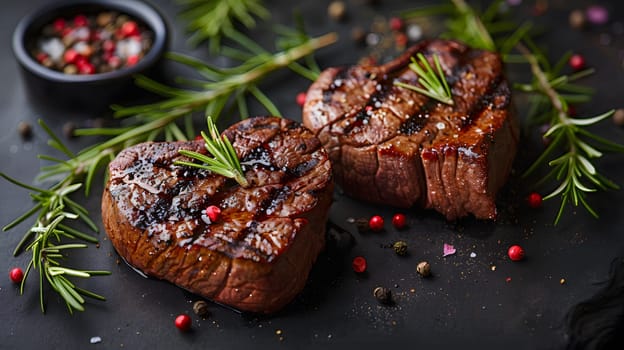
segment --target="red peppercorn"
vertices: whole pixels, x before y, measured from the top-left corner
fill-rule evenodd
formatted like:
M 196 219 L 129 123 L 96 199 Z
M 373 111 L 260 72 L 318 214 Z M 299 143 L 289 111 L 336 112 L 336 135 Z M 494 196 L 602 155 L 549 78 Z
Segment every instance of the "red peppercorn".
M 299 106 L 303 107 L 306 101 L 307 96 L 305 92 L 301 92 L 297 94 L 296 98 L 296 102 Z
M 121 59 L 117 56 L 113 56 L 115 55 L 111 56 L 107 59 L 107 63 L 113 68 L 118 68 L 121 64 Z
M 361 256 L 358 256 L 354 258 L 352 262 L 352 266 L 353 270 L 357 273 L 362 273 L 366 271 L 367 267 L 367 262 L 365 258 Z
M 175 319 L 175 326 L 181 331 L 186 331 L 190 330 L 192 323 L 191 317 L 186 314 L 179 314 Z
M 53 21 L 53 26 L 54 30 L 58 32 L 62 32 L 65 28 L 66 24 L 65 20 L 62 18 L 58 18 Z
M 214 223 L 215 222 L 219 219 L 221 213 L 221 209 L 218 207 L 214 205 L 212 205 L 206 208 L 206 214 L 210 220 L 210 221 Z
M 42 52 L 39 52 L 36 56 L 36 58 L 39 63 L 43 63 L 45 60 L 49 58 L 49 57 L 46 53 Z
M 84 15 L 80 14 L 75 16 L 73 22 L 76 27 L 83 27 L 88 25 L 88 18 Z
M 392 221 L 393 227 L 394 225 L 397 229 L 401 229 L 405 227 L 406 225 L 406 219 L 405 215 L 401 213 L 398 213 L 393 216 Z
M 17 284 L 22 282 L 24 276 L 23 272 L 21 268 L 20 268 L 17 267 L 10 270 L 9 276 L 12 282 Z
M 126 65 L 128 66 L 132 66 L 136 65 L 139 61 L 140 59 L 138 55 L 134 55 L 127 57 L 126 61 Z
M 576 71 L 580 70 L 584 68 L 586 63 L 585 60 L 583 56 L 579 54 L 575 54 L 571 56 L 569 60 L 569 64 L 572 69 Z
M 407 45 L 408 39 L 407 35 L 404 33 L 399 33 L 395 35 L 395 42 L 398 47 L 404 47 Z
M 78 61 L 77 65 L 79 73 L 82 74 L 88 75 L 96 73 L 95 72 L 95 66 L 87 61 Z
M 568 105 L 568 106 L 567 112 L 568 116 L 574 117 L 577 116 L 577 112 L 575 107 L 571 105 Z
M 77 62 L 81 56 L 76 50 L 70 48 L 66 50 L 63 56 L 64 61 L 68 64 L 72 64 Z
M 518 245 L 512 245 L 508 250 L 508 254 L 509 258 L 513 261 L 519 261 L 524 259 L 525 255 L 524 249 Z
M 369 226 L 371 230 L 376 231 L 380 231 L 383 229 L 384 225 L 384 220 L 381 216 L 377 215 L 373 216 L 372 216 L 369 221 Z
M 122 37 L 128 37 L 130 36 L 139 34 L 139 29 L 137 23 L 134 21 L 128 21 L 124 23 L 123 23 L 120 29 L 120 33 Z
M 534 193 L 530 193 L 527 199 L 527 200 L 529 207 L 533 208 L 537 208 L 541 207 L 542 203 L 542 197 L 539 193 L 533 192 Z
M 404 23 L 402 19 L 398 17 L 392 17 L 389 21 L 390 28 L 394 31 L 399 31 L 403 30 L 404 26 Z
M 115 50 L 116 46 L 114 41 L 109 39 L 102 42 L 102 49 L 106 52 L 112 52 Z
M 89 40 L 92 42 L 96 42 L 101 40 L 102 39 L 101 34 L 102 33 L 98 30 L 93 30 L 90 32 L 90 36 Z

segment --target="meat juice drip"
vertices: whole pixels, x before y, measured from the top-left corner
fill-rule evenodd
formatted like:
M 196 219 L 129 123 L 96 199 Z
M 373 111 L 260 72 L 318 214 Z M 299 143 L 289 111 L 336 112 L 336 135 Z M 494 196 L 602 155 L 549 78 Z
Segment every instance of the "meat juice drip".
M 251 150 L 241 161 L 241 165 L 243 172 L 253 169 L 263 168 L 271 171 L 275 171 L 275 167 L 272 162 L 271 156 L 269 151 L 265 145 L 261 145 Z

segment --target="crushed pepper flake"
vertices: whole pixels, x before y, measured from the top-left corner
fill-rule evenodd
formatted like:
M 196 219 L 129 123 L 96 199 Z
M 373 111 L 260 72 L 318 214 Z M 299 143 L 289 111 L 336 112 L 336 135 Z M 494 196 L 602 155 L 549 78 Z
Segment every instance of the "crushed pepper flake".
M 453 245 L 452 245 L 445 243 L 444 242 L 443 249 L 443 257 L 444 257 L 455 254 L 456 252 L 456 250 Z

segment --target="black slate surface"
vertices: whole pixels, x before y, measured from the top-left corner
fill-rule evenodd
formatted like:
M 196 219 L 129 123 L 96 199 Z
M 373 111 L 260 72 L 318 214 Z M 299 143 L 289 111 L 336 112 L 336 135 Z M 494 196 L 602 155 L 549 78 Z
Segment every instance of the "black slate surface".
M 355 246 L 345 251 L 330 249 L 321 255 L 301 296 L 281 312 L 269 317 L 243 315 L 213 304 L 208 319 L 200 319 L 192 313 L 192 303 L 199 299 L 168 283 L 140 277 L 119 260 L 104 232 L 100 232 L 101 244 L 72 255 L 68 262 L 77 266 L 111 270 L 112 276 L 88 279 L 83 285 L 108 297 L 107 302 L 88 302 L 86 312 L 69 315 L 59 297 L 47 290 L 47 315 L 40 314 L 35 274 L 27 283 L 23 297 L 7 277 L 12 266 L 26 267 L 28 255 L 13 257 L 11 253 L 27 226 L 23 225 L 0 236 L 0 349 L 41 348 L 126 349 L 199 347 L 212 348 L 307 348 L 355 346 L 369 348 L 390 345 L 427 348 L 560 348 L 564 344 L 564 315 L 574 305 L 596 293 L 606 278 L 611 260 L 624 256 L 624 239 L 622 235 L 624 191 L 599 193 L 589 199 L 602 217 L 596 221 L 581 209 L 566 215 L 558 226 L 551 225 L 558 204 L 550 200 L 539 210 L 528 209 L 522 200 L 531 185 L 514 175 L 500 197 L 501 220 L 495 224 L 468 219 L 451 224 L 435 213 L 407 209 L 409 228 L 398 231 L 388 224 L 396 209 L 359 203 L 337 192 L 330 216 L 332 221 L 354 234 Z M 47 1 L 4 1 L 0 13 L 0 77 L 0 143 L 1 171 L 30 183 L 43 163 L 35 155 L 52 153 L 43 130 L 35 127 L 33 139 L 24 142 L 16 132 L 19 121 L 34 123 L 42 117 L 61 135 L 62 125 L 68 121 L 86 127 L 97 117 L 110 117 L 108 112 L 100 114 L 56 109 L 30 101 L 10 48 L 11 36 L 18 19 Z M 603 2 L 611 11 L 611 24 L 582 31 L 571 30 L 566 22 L 570 9 L 587 7 L 588 1 L 549 1 L 549 10 L 535 21 L 548 26 L 540 42 L 547 44 L 553 58 L 570 49 L 581 52 L 598 73 L 584 80 L 598 92 L 592 103 L 577 108 L 582 116 L 622 106 L 623 71 L 622 2 Z M 327 1 L 313 2 L 268 1 L 273 23 L 292 24 L 292 9 L 301 9 L 311 35 L 335 30 L 341 35 L 338 44 L 320 51 L 317 56 L 321 67 L 353 63 L 368 51 L 352 43 L 349 32 L 356 23 L 368 29 L 376 16 L 390 16 L 421 2 L 405 1 L 381 1 L 375 6 L 365 5 L 365 1 L 347 0 L 349 14 L 346 21 L 338 24 L 326 17 Z M 309 82 L 288 72 L 278 72 L 262 85 L 286 117 L 300 120 L 300 109 L 295 102 L 295 94 L 306 89 Z M 0 224 L 4 225 L 32 206 L 26 191 L 0 180 Z M 201 57 L 210 57 L 206 46 L 189 49 L 181 22 L 175 15 L 179 7 L 170 1 L 154 1 L 172 26 L 171 48 Z M 383 215 L 387 222 L 385 232 L 361 234 L 346 219 L 353 217 L 368 217 L 375 214 Z M 603 174 L 624 185 L 623 155 L 610 155 L 597 162 Z M 532 137 L 525 137 L 515 171 L 520 172 L 542 146 Z M 391 288 L 396 304 L 382 307 L 371 295 L 376 285 Z M 601 135 L 622 142 L 624 131 L 608 121 L 593 129 Z M 193 330 L 182 334 L 172 325 L 176 314 L 192 314 Z M 526 249 L 527 259 L 517 264 L 506 257 L 507 246 L 518 243 Z M 100 181 L 91 197 L 83 201 L 99 224 Z M 351 258 L 360 255 L 367 257 L 370 270 L 364 275 L 355 275 L 351 269 Z M 433 278 L 423 280 L 415 272 L 417 262 L 427 260 L 432 264 Z M 389 245 L 400 238 L 410 245 L 407 257 L 396 256 Z M 263 44 L 268 44 L 269 24 L 249 32 Z M 512 10 L 521 18 L 530 14 L 534 1 L 527 1 Z M 66 140 L 71 149 L 78 150 L 94 141 L 87 139 Z M 457 254 L 442 257 L 443 243 L 454 244 Z M 512 70 L 512 79 L 528 80 L 524 70 Z M 165 63 L 162 71 L 171 77 L 179 68 Z M 90 345 L 90 337 L 101 336 L 101 343 Z M 518 99 L 521 116 L 525 105 Z M 256 107 L 252 113 L 264 113 Z

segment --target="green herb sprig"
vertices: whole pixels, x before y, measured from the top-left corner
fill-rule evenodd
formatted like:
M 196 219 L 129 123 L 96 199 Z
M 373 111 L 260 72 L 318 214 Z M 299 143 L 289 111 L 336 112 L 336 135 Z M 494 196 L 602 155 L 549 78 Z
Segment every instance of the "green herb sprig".
M 211 117 L 207 117 L 207 123 L 208 135 L 202 130 L 201 135 L 205 143 L 205 146 L 211 157 L 197 152 L 186 150 L 180 150 L 179 153 L 193 159 L 199 160 L 202 164 L 185 161 L 175 161 L 174 164 L 194 167 L 208 170 L 226 177 L 231 178 L 238 182 L 243 187 L 248 187 L 248 182 L 245 177 L 237 155 L 227 136 L 220 134 Z
M 44 292 L 44 280 L 63 298 L 70 313 L 74 310 L 84 311 L 85 296 L 99 300 L 106 300 L 103 296 L 79 287 L 73 282 L 72 278 L 87 278 L 97 275 L 109 275 L 109 271 L 97 271 L 76 269 L 63 266 L 64 255 L 68 250 L 87 248 L 87 244 L 74 242 L 78 240 L 94 244 L 98 243 L 97 238 L 71 226 L 67 221 L 81 219 L 92 231 L 97 232 L 98 228 L 90 218 L 86 209 L 73 200 L 69 196 L 82 187 L 82 183 L 76 183 L 77 172 L 71 172 L 49 189 L 32 186 L 14 179 L 1 172 L 1 177 L 14 184 L 31 191 L 30 195 L 36 204 L 28 211 L 10 223 L 3 227 L 3 231 L 9 230 L 36 214 L 35 222 L 25 234 L 14 250 L 14 256 L 26 250 L 32 254 L 20 287 L 20 292 L 23 293 L 27 278 L 33 269 L 39 272 L 39 296 L 41 310 L 45 313 Z M 60 141 L 44 123 L 40 121 L 41 125 L 51 138 L 50 144 L 58 150 L 69 155 L 74 155 Z M 97 167 L 97 160 L 88 164 L 87 167 Z M 42 158 L 50 160 L 51 157 L 43 156 Z
M 536 185 L 545 185 L 550 179 L 558 184 L 543 199 L 560 198 L 560 206 L 554 220 L 555 224 L 559 223 L 568 202 L 577 207 L 580 203 L 593 217 L 598 217 L 598 213 L 589 205 L 586 196 L 590 193 L 598 190 L 617 189 L 617 185 L 599 173 L 594 161 L 602 156 L 604 152 L 624 152 L 624 146 L 601 137 L 589 131 L 587 127 L 594 125 L 610 117 L 614 111 L 608 111 L 597 116 L 582 118 L 574 118 L 569 115 L 568 104 L 590 102 L 593 89 L 576 83 L 576 81 L 594 72 L 590 69 L 568 75 L 560 73 L 571 54 L 566 54 L 556 63 L 552 65 L 530 37 L 532 26 L 530 22 L 519 24 L 500 14 L 502 0 L 494 1 L 484 12 L 479 12 L 472 8 L 463 0 L 453 0 L 447 4 L 407 11 L 403 15 L 409 18 L 423 15 L 440 14 L 447 15 L 446 30 L 441 36 L 464 41 L 474 47 L 499 52 L 507 63 L 527 63 L 532 71 L 532 81 L 528 83 L 515 84 L 516 89 L 529 94 L 530 104 L 527 118 L 528 124 L 545 123 L 550 125 L 549 130 L 543 136 L 551 141 L 543 152 L 525 172 L 526 177 L 541 168 L 550 167 L 550 171 Z
M 255 27 L 256 23 L 256 18 L 265 19 L 269 17 L 270 13 L 261 0 L 176 0 L 185 8 L 180 15 L 181 19 L 187 23 L 187 30 L 192 33 L 189 39 L 190 45 L 196 45 L 205 40 L 209 40 L 211 52 L 217 52 L 221 47 L 222 38 L 231 36 L 235 31 L 236 23 L 239 23 L 248 29 Z
M 433 58 L 436 71 L 433 69 L 425 57 L 422 53 L 417 53 L 417 59 L 411 57 L 411 63 L 409 64 L 409 68 L 416 72 L 419 78 L 419 84 L 424 88 L 399 81 L 394 82 L 395 85 L 416 91 L 424 95 L 443 103 L 450 105 L 454 104 L 452 97 L 450 88 L 447 82 L 443 71 L 440 64 L 438 55 L 434 53 Z

